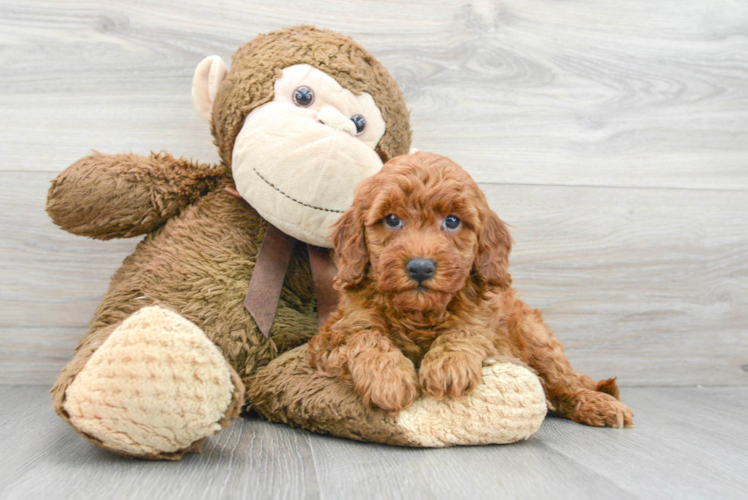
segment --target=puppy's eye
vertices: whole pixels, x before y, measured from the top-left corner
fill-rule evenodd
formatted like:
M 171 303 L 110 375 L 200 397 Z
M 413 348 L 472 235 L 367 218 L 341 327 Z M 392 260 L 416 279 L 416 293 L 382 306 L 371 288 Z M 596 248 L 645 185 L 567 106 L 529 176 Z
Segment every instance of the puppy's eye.
M 357 114 L 351 117 L 351 119 L 356 127 L 356 134 L 357 136 L 363 134 L 366 124 L 366 119 L 362 116 L 363 115 Z
M 448 215 L 444 220 L 444 227 L 445 229 L 453 231 L 459 228 L 461 224 L 461 220 L 457 217 L 453 215 Z
M 403 223 L 402 220 L 395 216 L 391 214 L 386 216 L 384 220 L 385 224 L 388 228 L 394 229 L 397 228 L 402 227 Z
M 309 107 L 314 101 L 314 92 L 309 87 L 305 86 L 300 86 L 294 90 L 292 97 L 294 103 L 299 107 Z

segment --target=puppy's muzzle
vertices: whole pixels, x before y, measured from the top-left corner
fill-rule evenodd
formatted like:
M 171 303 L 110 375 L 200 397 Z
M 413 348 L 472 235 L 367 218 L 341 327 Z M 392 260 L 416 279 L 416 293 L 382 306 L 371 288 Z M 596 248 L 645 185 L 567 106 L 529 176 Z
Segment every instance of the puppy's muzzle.
M 416 258 L 412 258 L 406 264 L 406 270 L 411 278 L 418 282 L 419 284 L 429 279 L 434 275 L 436 267 L 435 263 L 432 259 Z

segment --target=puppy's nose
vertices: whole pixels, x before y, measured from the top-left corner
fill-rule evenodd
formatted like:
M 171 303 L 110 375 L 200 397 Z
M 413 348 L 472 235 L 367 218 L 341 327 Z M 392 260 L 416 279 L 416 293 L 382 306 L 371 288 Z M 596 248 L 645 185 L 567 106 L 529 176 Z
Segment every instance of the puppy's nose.
M 435 263 L 432 259 L 415 258 L 409 260 L 405 266 L 408 273 L 413 279 L 420 283 L 432 277 L 435 271 Z

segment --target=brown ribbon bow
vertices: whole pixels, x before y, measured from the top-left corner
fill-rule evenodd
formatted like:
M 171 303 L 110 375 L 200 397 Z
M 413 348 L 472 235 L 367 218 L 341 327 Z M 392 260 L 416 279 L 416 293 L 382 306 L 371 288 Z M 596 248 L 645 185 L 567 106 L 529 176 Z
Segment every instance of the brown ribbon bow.
M 293 250 L 298 240 L 284 233 L 269 223 L 254 268 L 244 303 L 245 307 L 252 316 L 265 337 L 268 337 L 275 317 L 285 276 Z M 318 319 L 318 326 L 322 324 L 332 311 L 337 308 L 338 296 L 332 285 L 337 270 L 328 249 L 307 244 L 314 289 L 317 301 Z

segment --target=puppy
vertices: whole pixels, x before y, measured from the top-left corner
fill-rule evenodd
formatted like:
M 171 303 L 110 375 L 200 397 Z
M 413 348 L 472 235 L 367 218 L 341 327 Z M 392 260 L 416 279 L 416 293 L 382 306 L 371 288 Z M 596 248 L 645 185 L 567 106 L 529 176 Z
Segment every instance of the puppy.
M 551 411 L 586 425 L 620 427 L 632 425 L 633 412 L 619 400 L 615 378 L 596 382 L 572 369 L 561 345 L 544 323 L 540 311 L 532 310 L 516 297 L 507 268 L 512 239 L 506 226 L 490 208 L 484 194 L 464 169 L 445 157 L 421 152 L 391 159 L 380 172 L 360 183 L 352 206 L 335 225 L 333 236 L 339 271 L 334 284 L 341 293 L 339 308 L 308 343 L 312 362 L 322 375 L 350 380 L 367 405 L 395 412 L 407 408 L 422 391 L 433 399 L 458 398 L 472 392 L 480 382 L 482 365 L 487 358 L 505 356 L 517 358 L 534 369 L 541 379 Z

